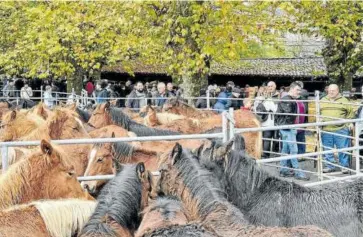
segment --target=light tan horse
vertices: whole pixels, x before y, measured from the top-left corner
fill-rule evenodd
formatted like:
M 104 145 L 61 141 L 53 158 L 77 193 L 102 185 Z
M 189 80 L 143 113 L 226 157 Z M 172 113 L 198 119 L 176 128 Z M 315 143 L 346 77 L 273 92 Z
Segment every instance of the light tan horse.
M 25 237 L 68 237 L 73 236 L 80 232 L 85 224 L 88 220 L 96 207 L 96 202 L 76 199 L 63 199 L 59 200 L 46 200 L 33 202 L 29 204 L 18 205 L 2 211 L 0 211 L 0 236 L 5 237 L 16 237 L 20 236 Z
M 39 140 L 43 138 L 50 140 L 67 139 L 71 139 L 90 138 L 83 125 L 79 118 L 77 113 L 69 109 L 63 108 L 56 108 L 53 112 L 48 118 L 45 123 L 35 129 L 29 134 L 18 139 L 24 141 L 32 141 Z M 79 144 L 80 145 L 64 145 L 62 149 L 67 150 L 70 158 L 69 162 L 75 167 L 76 173 L 80 176 L 84 174 L 85 169 L 88 162 L 88 157 L 90 150 L 91 146 Z
M 45 124 L 45 122 L 43 118 L 35 114 L 29 117 L 26 112 L 22 112 L 14 110 L 8 112 L 3 115 L 2 122 L 2 126 L 3 128 L 1 132 L 1 141 L 12 141 L 17 139 L 30 133 L 41 126 Z
M 9 168 L 0 178 L 0 210 L 18 204 L 29 203 L 27 202 L 44 199 L 73 198 L 79 198 L 93 200 L 93 199 L 88 193 L 83 191 L 76 178 L 74 167 L 67 162 L 69 158 L 67 154 L 59 148 L 55 147 L 43 139 L 39 150 L 32 153 L 25 159 L 18 162 Z

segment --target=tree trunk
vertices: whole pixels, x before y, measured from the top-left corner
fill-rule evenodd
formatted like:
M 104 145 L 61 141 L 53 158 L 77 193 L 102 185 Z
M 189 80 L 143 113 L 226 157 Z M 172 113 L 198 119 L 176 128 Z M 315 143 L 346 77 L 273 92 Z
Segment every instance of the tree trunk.
M 353 73 L 349 72 L 345 72 L 347 73 L 344 73 L 344 79 L 342 87 L 343 87 L 343 90 L 348 91 L 350 91 L 352 87 L 353 83 Z
M 188 76 L 183 76 L 182 79 L 182 83 L 181 85 L 184 91 L 184 97 L 196 97 L 200 96 L 200 90 L 203 88 L 207 87 L 208 83 L 208 76 L 206 75 L 196 75 L 196 74 L 190 77 Z M 191 99 L 188 99 L 188 103 L 191 104 L 195 104 L 196 101 Z
M 83 88 L 83 81 L 84 75 L 81 70 L 76 70 L 76 72 L 68 79 L 67 80 L 67 92 L 70 93 L 72 92 L 72 89 L 74 89 L 74 92 L 79 95 L 80 95 Z

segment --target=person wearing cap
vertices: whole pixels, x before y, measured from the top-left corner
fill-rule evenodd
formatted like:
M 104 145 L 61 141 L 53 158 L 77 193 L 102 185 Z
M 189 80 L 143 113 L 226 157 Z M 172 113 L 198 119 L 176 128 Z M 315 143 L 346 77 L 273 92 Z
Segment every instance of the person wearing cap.
M 228 81 L 226 85 L 226 89 L 219 94 L 216 102 L 213 108 L 219 113 L 221 113 L 224 111 L 229 109 L 229 106 L 230 108 L 232 104 L 232 100 L 229 99 L 232 97 L 232 91 L 234 87 L 234 83 L 232 81 Z

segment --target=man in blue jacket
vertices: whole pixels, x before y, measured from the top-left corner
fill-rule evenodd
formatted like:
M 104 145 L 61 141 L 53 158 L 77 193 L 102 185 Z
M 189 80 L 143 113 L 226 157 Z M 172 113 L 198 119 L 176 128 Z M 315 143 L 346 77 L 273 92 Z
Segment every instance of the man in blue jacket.
M 232 91 L 234 87 L 234 83 L 232 81 L 228 81 L 226 85 L 226 89 L 219 94 L 216 102 L 213 108 L 219 112 L 217 113 L 221 113 L 224 111 L 229 109 L 229 106 L 230 108 L 232 104 L 232 100 L 229 99 L 232 98 Z

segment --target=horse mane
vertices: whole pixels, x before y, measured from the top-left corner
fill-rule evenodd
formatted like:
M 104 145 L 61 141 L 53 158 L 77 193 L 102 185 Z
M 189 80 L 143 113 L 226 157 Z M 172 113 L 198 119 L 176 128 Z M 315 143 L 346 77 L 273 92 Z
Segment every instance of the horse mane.
M 160 129 L 152 128 L 146 126 L 135 122 L 128 116 L 119 108 L 111 107 L 109 112 L 111 117 L 111 119 L 115 124 L 120 126 L 128 130 L 129 131 L 133 132 L 138 136 L 149 136 L 168 135 L 180 135 L 180 133 L 172 131 Z
M 179 237 L 183 236 L 202 237 L 215 237 L 216 235 L 203 227 L 201 224 L 193 223 L 189 224 L 183 225 L 174 225 L 156 229 L 156 230 L 149 232 L 145 233 L 142 237 Z
M 175 218 L 176 214 L 177 213 L 181 211 L 184 212 L 184 209 L 182 204 L 178 198 L 174 196 L 166 196 L 164 197 L 158 197 L 154 203 L 150 205 L 142 212 L 143 214 L 154 211 L 158 210 L 163 218 L 163 219 L 167 221 L 172 219 Z
M 88 122 L 91 116 L 91 114 L 86 111 L 81 109 L 77 107 L 76 110 L 76 112 L 80 118 L 80 119 L 86 123 Z
M 92 214 L 96 206 L 96 201 L 88 201 L 76 199 L 64 199 L 62 200 L 52 200 L 32 202 L 30 205 L 34 205 L 39 212 L 43 220 L 50 235 L 54 237 L 59 237 L 72 236 L 76 233 L 79 233 Z
M 193 156 L 190 151 L 183 149 L 181 157 L 174 165 L 179 172 L 179 175 L 183 181 L 184 185 L 189 189 L 190 194 L 193 199 L 197 200 L 197 206 L 199 215 L 203 219 L 215 209 L 217 205 L 228 203 L 226 199 L 226 195 L 219 182 L 213 175 L 211 172 L 201 167 L 196 157 Z
M 116 234 L 112 227 L 107 224 L 107 217 L 110 217 L 123 227 L 132 230 L 136 230 L 140 222 L 139 214 L 141 207 L 141 193 L 142 185 L 136 171 L 136 165 L 132 164 L 133 165 L 123 165 L 122 171 L 118 173 L 115 178 L 108 182 L 102 190 L 98 198 L 98 204 L 93 214 L 88 222 L 83 229 L 81 233 L 92 236 L 102 236 L 106 235 L 113 236 Z
M 134 147 L 126 142 L 116 142 L 118 143 L 113 143 L 112 148 L 113 148 L 114 158 L 116 162 L 121 163 L 130 163 L 134 151 Z
M 284 189 L 304 191 L 311 190 L 308 188 L 300 185 L 294 182 L 284 180 L 270 173 L 263 168 L 257 165 L 256 160 L 249 156 L 246 152 L 242 151 L 236 151 L 232 150 L 228 155 L 227 161 L 225 163 L 225 168 L 224 172 L 228 177 L 227 179 L 231 182 L 242 182 L 248 184 L 248 187 L 242 191 L 244 192 L 239 192 L 239 195 L 243 196 L 247 199 L 259 188 L 264 189 L 262 188 Z M 244 175 L 241 174 L 242 170 L 247 173 Z
M 37 165 L 37 169 L 41 171 L 46 170 L 51 163 L 49 158 L 50 157 L 38 150 L 32 153 L 25 159 L 23 159 L 11 166 L 9 168 L 6 173 L 0 176 L 0 210 L 13 205 L 17 204 L 23 198 L 24 192 L 25 187 L 30 185 L 29 182 L 29 177 L 37 175 L 34 171 L 30 166 L 30 161 L 34 159 L 38 160 Z M 54 148 L 53 153 L 58 151 Z

